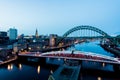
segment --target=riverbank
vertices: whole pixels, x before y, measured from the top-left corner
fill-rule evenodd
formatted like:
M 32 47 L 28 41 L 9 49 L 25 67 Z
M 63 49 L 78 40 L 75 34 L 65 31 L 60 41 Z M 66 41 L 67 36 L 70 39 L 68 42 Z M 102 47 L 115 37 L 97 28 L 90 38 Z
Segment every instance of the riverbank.
M 108 46 L 104 44 L 100 44 L 101 47 L 106 50 L 114 54 L 115 56 L 120 57 L 120 50 L 117 49 L 113 47 Z
M 17 60 L 17 56 L 16 55 L 12 57 L 7 60 L 3 61 L 0 61 L 0 65 L 6 64 L 13 61 Z

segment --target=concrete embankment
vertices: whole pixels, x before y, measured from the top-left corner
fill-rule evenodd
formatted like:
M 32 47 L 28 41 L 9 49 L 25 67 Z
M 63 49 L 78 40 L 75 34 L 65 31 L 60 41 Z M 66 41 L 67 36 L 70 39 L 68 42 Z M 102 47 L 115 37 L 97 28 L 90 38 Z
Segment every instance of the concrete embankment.
M 0 63 L 0 65 L 6 64 L 13 61 L 17 60 L 17 56 L 15 56 L 9 59 L 4 61 L 2 61 Z

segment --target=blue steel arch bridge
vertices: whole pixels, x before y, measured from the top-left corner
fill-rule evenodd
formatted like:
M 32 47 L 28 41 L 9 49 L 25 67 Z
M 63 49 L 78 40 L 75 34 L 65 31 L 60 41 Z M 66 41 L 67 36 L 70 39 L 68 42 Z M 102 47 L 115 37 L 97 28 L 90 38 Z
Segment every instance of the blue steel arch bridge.
M 98 37 L 96 36 L 101 37 L 99 36 L 109 38 L 111 36 L 109 35 L 105 32 L 95 27 L 84 25 L 80 26 L 78 26 L 71 29 L 66 32 L 63 36 L 64 37 L 66 37 L 72 33 L 78 31 L 80 31 L 79 35 L 80 34 L 79 36 L 81 36 L 88 37 L 86 36 L 93 37 Z M 84 31 L 84 32 L 83 33 L 83 31 Z
M 76 39 L 108 39 L 112 41 L 112 37 L 108 34 L 102 30 L 98 28 L 92 26 L 86 25 L 80 25 L 82 26 L 77 26 L 73 28 L 72 28 L 65 33 L 64 34 L 61 39 L 58 40 L 57 43 L 58 44 L 63 41 L 63 40 L 67 38 Z

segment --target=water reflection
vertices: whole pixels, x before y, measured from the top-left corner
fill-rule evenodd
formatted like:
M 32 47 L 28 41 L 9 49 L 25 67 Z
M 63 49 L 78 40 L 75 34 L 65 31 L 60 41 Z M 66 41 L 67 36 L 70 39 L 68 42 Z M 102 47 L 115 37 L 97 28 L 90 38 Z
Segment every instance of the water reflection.
M 58 58 L 58 62 L 59 61 L 62 59 Z
M 38 65 L 37 70 L 38 75 L 40 72 L 40 65 Z
M 64 62 L 66 62 L 66 58 L 64 58 Z
M 8 64 L 7 68 L 8 70 L 12 70 L 13 68 L 13 64 Z
M 19 64 L 19 70 L 23 69 L 22 68 L 22 64 Z
M 105 67 L 105 63 L 102 63 L 102 66 Z
M 50 73 L 53 74 L 53 70 L 50 70 Z
M 51 58 L 47 58 L 49 62 L 50 59 Z
M 98 77 L 98 80 L 102 80 L 102 78 L 100 77 Z

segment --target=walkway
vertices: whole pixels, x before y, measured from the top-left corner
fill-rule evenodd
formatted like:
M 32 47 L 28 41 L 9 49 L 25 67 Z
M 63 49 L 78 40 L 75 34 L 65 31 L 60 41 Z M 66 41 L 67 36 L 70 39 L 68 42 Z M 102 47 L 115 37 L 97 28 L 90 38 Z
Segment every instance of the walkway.
M 63 66 L 61 66 L 51 75 L 50 75 L 48 80 L 78 80 L 80 69 L 81 69 L 81 65 L 75 66 L 61 65 Z
M 70 51 L 55 51 L 53 52 L 49 52 L 45 53 L 33 52 L 21 53 L 17 54 L 20 56 L 24 56 L 29 57 L 29 56 L 34 57 L 39 57 L 37 58 L 41 57 L 54 58 L 72 59 L 75 60 L 84 60 L 88 61 L 101 62 L 113 64 L 120 64 L 120 58 L 116 58 L 105 55 L 95 53 L 87 52 L 74 51 L 73 53 Z

